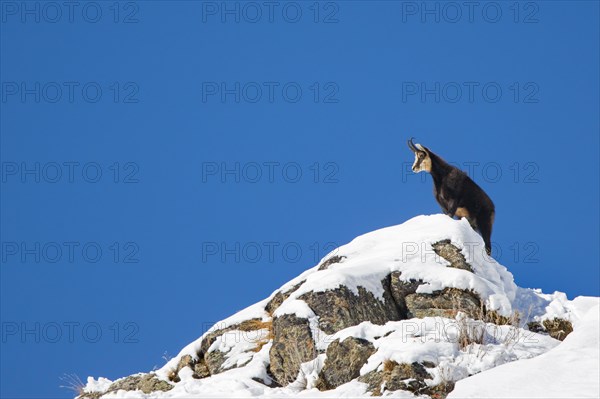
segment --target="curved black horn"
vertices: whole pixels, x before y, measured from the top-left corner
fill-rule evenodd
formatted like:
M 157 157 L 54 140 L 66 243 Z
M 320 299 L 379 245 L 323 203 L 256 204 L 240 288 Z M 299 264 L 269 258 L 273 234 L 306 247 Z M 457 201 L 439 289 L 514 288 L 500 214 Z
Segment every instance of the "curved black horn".
M 407 142 L 409 147 L 413 152 L 417 152 L 418 150 L 415 146 L 413 142 L 414 138 L 415 137 L 411 137 L 411 139 Z

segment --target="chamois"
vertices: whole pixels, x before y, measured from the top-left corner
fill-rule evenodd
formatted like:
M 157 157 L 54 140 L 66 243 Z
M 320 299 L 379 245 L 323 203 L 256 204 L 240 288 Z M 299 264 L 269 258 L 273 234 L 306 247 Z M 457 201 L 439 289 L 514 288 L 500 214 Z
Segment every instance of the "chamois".
M 445 214 L 451 217 L 466 217 L 472 228 L 480 233 L 484 241 L 487 254 L 491 255 L 491 236 L 495 215 L 495 208 L 491 199 L 466 173 L 451 165 L 422 145 L 413 143 L 413 138 L 407 141 L 409 148 L 415 153 L 415 160 L 411 170 L 416 173 L 423 171 L 431 173 L 434 184 L 434 196 Z

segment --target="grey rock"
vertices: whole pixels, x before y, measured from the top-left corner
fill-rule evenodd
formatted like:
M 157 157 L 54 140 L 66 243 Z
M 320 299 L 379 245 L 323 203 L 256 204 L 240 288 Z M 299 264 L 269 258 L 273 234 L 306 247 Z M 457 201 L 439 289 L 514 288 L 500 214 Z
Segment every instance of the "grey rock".
M 436 291 L 430 294 L 419 293 L 409 294 L 405 298 L 408 316 L 417 318 L 432 317 L 442 317 L 451 318 L 455 317 L 458 311 L 464 312 L 472 318 L 477 319 L 481 319 L 484 313 L 481 301 L 474 292 L 453 288 L 446 288 L 440 291 Z
M 155 374 L 149 373 L 151 374 L 132 375 L 113 382 L 105 393 L 121 390 L 130 391 L 141 390 L 142 392 L 147 394 L 154 391 L 169 391 L 174 387 L 167 382 L 157 378 Z
M 194 373 L 191 377 L 198 379 L 204 378 L 210 376 L 210 371 L 208 368 L 204 359 L 200 359 L 193 367 Z
M 426 368 L 433 368 L 437 366 L 437 364 L 430 361 L 422 361 L 421 364 Z
M 372 396 L 381 396 L 382 393 L 381 390 L 383 382 L 383 371 L 372 371 L 360 377 L 359 376 L 358 381 L 367 384 L 367 391 L 371 392 Z
M 77 396 L 77 399 L 98 399 L 105 393 L 101 392 L 93 391 L 95 392 L 84 392 Z
M 324 270 L 328 269 L 330 265 L 338 263 L 341 263 L 346 257 L 347 256 L 342 256 L 336 255 L 331 257 L 322 263 L 318 268 L 318 270 Z
M 466 260 L 464 256 L 461 252 L 459 248 L 452 244 L 450 240 L 448 239 L 437 242 L 432 245 L 434 252 L 446 260 L 450 263 L 449 267 L 451 267 L 466 270 L 470 272 L 474 272 L 470 264 L 466 262 Z
M 442 399 L 446 398 L 449 393 L 454 389 L 455 385 L 455 381 L 446 381 L 434 386 L 429 386 L 421 389 L 420 393 L 422 393 L 436 399 Z
M 110 385 L 107 391 L 108 392 L 121 390 L 130 391 L 137 390 L 143 376 L 141 375 L 133 375 L 117 380 Z
M 159 379 L 156 377 L 150 375 L 140 381 L 139 388 L 142 392 L 147 393 L 158 391 L 167 391 L 172 390 L 173 386 L 167 382 Z
M 198 379 L 204 378 L 210 376 L 210 372 L 203 357 L 196 360 L 190 355 L 183 355 L 180 359 L 175 369 L 169 375 L 169 380 L 173 382 L 180 382 L 179 372 L 183 369 L 187 367 L 193 370 L 192 377 Z
M 180 358 L 180 359 L 176 368 L 177 373 L 182 369 L 186 367 L 190 367 L 191 368 L 193 367 L 195 362 L 194 361 L 191 355 L 185 355 Z
M 361 367 L 366 363 L 368 358 L 376 351 L 372 343 L 363 339 L 353 337 L 349 337 L 342 341 L 336 340 L 329 345 L 327 349 L 325 362 L 323 368 L 320 373 L 316 386 L 319 390 L 324 390 L 333 389 L 358 377 L 359 377 Z
M 368 390 L 375 396 L 380 396 L 382 393 L 382 388 L 387 391 L 405 390 L 417 393 L 427 389 L 427 384 L 423 381 L 426 379 L 431 379 L 432 377 L 426 370 L 422 364 L 415 362 L 411 364 L 403 363 L 400 364 L 389 360 L 384 363 L 383 371 L 372 371 L 359 378 L 359 382 L 365 382 L 368 386 Z
M 527 323 L 528 330 L 537 333 L 543 333 L 547 331 L 545 329 L 540 322 L 536 321 L 532 321 L 532 322 Z
M 264 309 L 270 314 L 274 314 L 272 313 L 294 292 L 304 283 L 304 280 L 291 288 L 283 292 L 281 291 L 277 292 L 273 297 L 267 304 Z
M 185 355 L 180 358 L 180 359 L 175 369 L 170 372 L 169 376 L 169 380 L 173 382 L 180 382 L 179 371 L 187 367 L 193 368 L 196 362 L 194 360 L 191 355 Z
M 422 281 L 409 280 L 409 282 L 400 280 L 401 272 L 397 271 L 391 274 L 390 279 L 390 292 L 396 304 L 400 320 L 409 319 L 408 310 L 405 299 L 407 295 L 414 294 Z
M 548 332 L 551 337 L 562 341 L 573 331 L 573 327 L 570 321 L 558 318 L 551 319 L 553 320 L 548 319 L 543 321 L 544 329 Z
M 295 380 L 299 372 L 301 363 L 314 359 L 317 355 L 308 320 L 291 314 L 285 314 L 274 319 L 273 326 L 274 337 L 272 346 L 269 353 L 270 359 L 270 370 L 276 382 L 284 387 Z
M 351 290 L 344 286 L 331 290 L 320 292 L 308 292 L 298 298 L 304 300 L 319 318 L 319 328 L 327 334 L 332 334 L 345 328 L 359 324 L 364 321 L 369 321 L 373 323 L 382 325 L 391 320 L 400 320 L 400 316 L 396 305 L 390 293 L 390 275 L 381 282 L 384 289 L 383 302 L 375 298 L 373 294 L 362 287 L 358 287 L 358 295 L 354 294 Z
M 270 327 L 260 319 L 250 319 L 234 325 L 211 332 L 204 337 L 200 345 L 200 350 L 198 354 L 200 364 L 195 371 L 198 378 L 203 378 L 207 375 L 207 371 L 211 375 L 217 374 L 226 370 L 222 367 L 226 359 L 225 354 L 217 349 L 210 352 L 208 351 L 210 347 L 215 341 L 219 337 L 228 332 L 236 330 L 245 331 L 245 332 L 258 330 Z M 234 366 L 227 369 L 235 368 L 239 366 Z
M 222 370 L 222 366 L 226 359 L 225 354 L 219 350 L 214 350 L 214 351 L 206 353 L 204 356 L 205 363 L 210 375 L 219 374 Z

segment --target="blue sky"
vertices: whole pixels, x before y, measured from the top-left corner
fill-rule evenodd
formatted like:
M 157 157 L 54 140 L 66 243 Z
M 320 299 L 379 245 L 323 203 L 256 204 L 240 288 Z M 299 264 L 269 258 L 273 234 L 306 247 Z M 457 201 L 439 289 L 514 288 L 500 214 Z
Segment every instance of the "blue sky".
M 1 241 L 1 398 L 43 398 L 70 397 L 59 378 L 66 373 L 114 378 L 158 367 L 217 321 L 265 297 L 288 280 L 314 264 L 332 248 L 366 232 L 402 222 L 414 216 L 439 212 L 430 179 L 408 173 L 412 155 L 405 143 L 410 136 L 471 174 L 497 204 L 493 239 L 498 260 L 509 268 L 520 286 L 567 292 L 568 296 L 599 295 L 599 10 L 597 1 L 480 2 L 471 9 L 459 3 L 419 2 L 281 2 L 271 8 L 262 3 L 180 2 L 82 2 L 72 7 L 57 3 L 1 1 Z

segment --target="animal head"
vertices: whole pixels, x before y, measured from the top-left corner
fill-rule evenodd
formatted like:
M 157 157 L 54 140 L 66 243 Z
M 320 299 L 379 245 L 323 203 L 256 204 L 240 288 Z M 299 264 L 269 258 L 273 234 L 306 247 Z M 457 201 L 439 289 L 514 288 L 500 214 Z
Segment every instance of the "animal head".
M 409 149 L 414 152 L 415 156 L 415 160 L 412 167 L 413 172 L 417 173 L 422 171 L 431 172 L 431 166 L 432 162 L 430 156 L 429 150 L 425 147 L 420 144 L 413 144 L 413 137 L 408 142 Z

